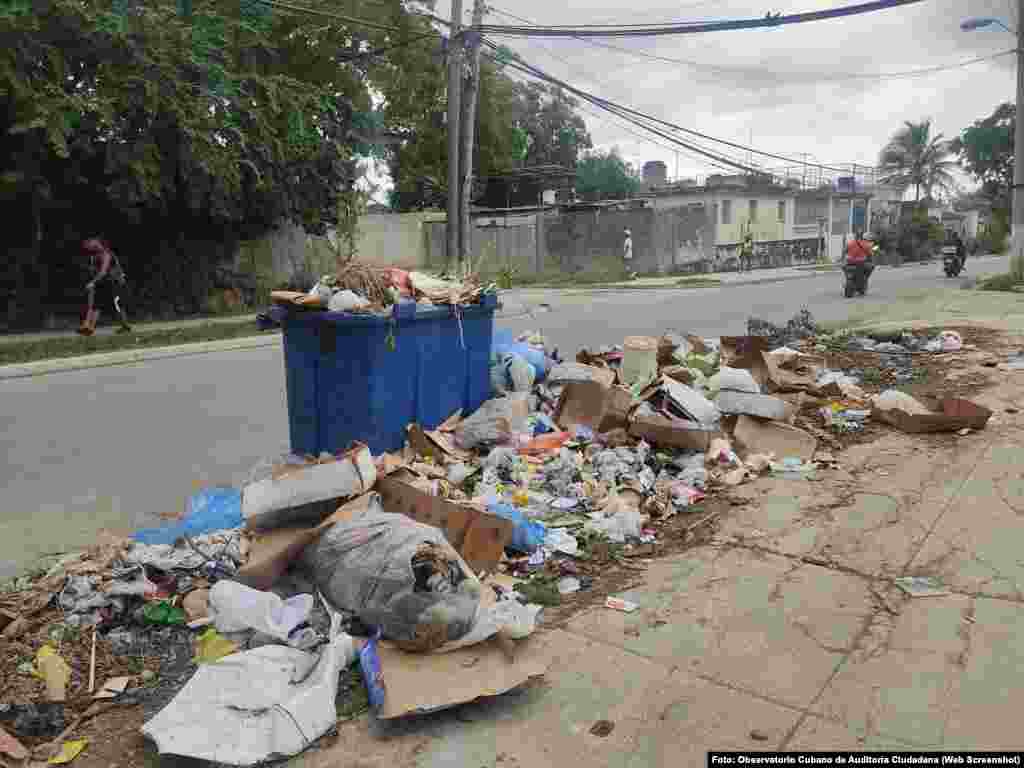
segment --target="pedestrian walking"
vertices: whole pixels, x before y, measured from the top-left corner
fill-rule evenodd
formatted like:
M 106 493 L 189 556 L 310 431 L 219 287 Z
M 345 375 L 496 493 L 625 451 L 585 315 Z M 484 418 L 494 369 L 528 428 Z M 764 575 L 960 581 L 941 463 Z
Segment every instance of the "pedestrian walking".
M 637 276 L 633 268 L 633 242 L 630 228 L 624 228 L 623 232 L 624 236 L 623 247 L 623 257 L 625 269 L 628 279 L 633 279 Z
M 123 301 L 127 283 L 126 276 L 117 257 L 106 241 L 99 237 L 93 237 L 82 242 L 82 249 L 89 260 L 90 280 L 85 287 L 88 301 L 84 319 L 78 330 L 79 334 L 89 336 L 94 334 L 102 312 L 107 311 L 116 314 L 120 321 L 119 333 L 131 331 Z
M 740 249 L 740 264 L 739 269 L 741 272 L 745 270 L 752 271 L 753 253 L 754 246 L 752 234 L 748 231 L 744 236 Z

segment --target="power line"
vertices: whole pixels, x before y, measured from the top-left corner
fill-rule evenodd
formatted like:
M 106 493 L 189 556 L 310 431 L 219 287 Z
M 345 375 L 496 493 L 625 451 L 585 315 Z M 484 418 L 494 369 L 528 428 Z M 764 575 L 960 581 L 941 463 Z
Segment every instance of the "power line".
M 623 118 L 670 142 L 716 162 L 752 174 L 761 174 L 760 170 L 703 148 L 693 145 L 650 125 L 651 119 L 647 116 L 574 88 L 532 66 L 518 59 L 510 62 L 504 62 L 498 57 L 489 57 L 496 61 L 533 77 L 556 85 L 601 109 Z M 483 43 L 491 49 L 497 52 L 500 48 L 486 38 Z
M 255 1 L 270 7 L 300 13 L 327 18 L 337 21 L 341 21 L 350 24 L 380 31 L 397 32 L 404 32 L 409 31 L 393 25 L 386 25 L 376 22 L 323 10 L 293 5 L 275 0 L 257 0 Z
M 596 105 L 605 107 L 610 106 L 641 120 L 656 124 L 719 144 L 779 160 L 790 165 L 799 165 L 800 161 L 791 158 L 722 139 L 672 123 L 634 109 L 617 104 L 574 87 L 550 75 L 536 67 L 518 59 L 518 63 L 525 67 L 528 72 L 538 79 L 544 80 Z M 847 174 L 848 169 L 818 163 L 818 168 Z M 489 45 L 497 51 L 498 47 L 488 41 Z M 748 166 L 741 166 L 753 172 Z
M 799 82 L 806 83 L 854 80 L 884 79 L 922 76 L 961 68 L 1015 53 L 1013 49 L 948 65 L 940 65 L 903 71 L 868 73 L 829 73 L 821 75 L 814 75 L 810 73 L 795 73 L 774 72 L 761 69 L 749 69 L 708 64 L 692 60 L 667 57 L 634 50 L 620 46 L 587 38 L 575 38 L 586 44 L 616 51 L 632 56 L 672 64 L 678 64 L 715 73 L 735 74 L 756 77 L 773 76 L 781 78 L 791 77 L 795 75 L 808 74 L 808 78 L 798 78 Z M 502 15 L 528 24 L 535 25 L 533 21 L 490 5 L 490 9 Z
M 581 111 L 601 121 L 617 127 L 651 145 L 673 152 L 681 152 L 691 157 L 700 157 L 687 148 L 682 148 L 677 144 L 673 146 L 658 142 L 628 127 L 627 125 L 580 106 Z M 601 84 L 584 73 L 580 73 L 578 69 L 567 60 L 550 50 L 547 46 L 537 42 L 548 55 L 562 62 L 571 70 L 576 72 L 597 85 Z M 732 170 L 729 166 L 710 160 L 705 159 L 702 161 L 720 170 Z
M 767 15 L 763 18 L 698 22 L 682 22 L 666 25 L 585 25 L 579 26 L 557 25 L 534 27 L 491 25 L 481 25 L 477 30 L 486 34 L 513 36 L 582 37 L 626 37 L 675 35 L 778 27 L 857 15 L 895 8 L 918 3 L 924 0 L 872 0 L 870 2 L 824 10 L 784 15 Z

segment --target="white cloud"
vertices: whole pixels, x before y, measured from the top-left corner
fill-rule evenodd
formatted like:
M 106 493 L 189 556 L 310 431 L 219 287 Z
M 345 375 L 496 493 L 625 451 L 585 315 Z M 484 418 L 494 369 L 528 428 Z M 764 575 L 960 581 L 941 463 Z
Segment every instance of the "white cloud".
M 741 144 L 752 142 L 756 148 L 797 159 L 809 152 L 812 163 L 873 165 L 883 143 L 904 121 L 932 117 L 937 130 L 951 137 L 1014 95 L 1015 58 L 1011 55 L 963 68 L 910 78 L 819 81 L 832 74 L 895 72 L 950 64 L 1011 49 L 1015 42 L 1007 32 L 994 28 L 963 33 L 958 26 L 965 17 L 992 15 L 1016 25 L 1009 0 L 927 0 L 919 4 L 859 16 L 777 28 L 655 38 L 608 39 L 603 42 L 658 56 L 690 60 L 697 66 L 679 65 L 635 57 L 572 39 L 499 38 L 539 68 L 582 89 L 686 127 Z M 541 0 L 495 0 L 497 8 L 545 24 L 637 23 L 716 18 L 745 18 L 834 7 L 852 0 L 720 0 L 679 5 L 671 0 L 650 0 L 639 7 L 616 0 L 580 0 L 560 6 Z M 641 141 L 622 126 L 584 114 L 596 146 L 617 146 L 629 161 L 663 160 L 674 175 L 675 152 Z M 680 175 L 706 174 L 715 171 L 704 162 L 680 154 Z M 519 23 L 492 11 L 487 23 Z M 450 6 L 441 1 L 435 11 L 446 18 Z M 776 167 L 783 163 L 760 157 L 762 163 Z M 744 152 L 725 150 L 745 159 Z

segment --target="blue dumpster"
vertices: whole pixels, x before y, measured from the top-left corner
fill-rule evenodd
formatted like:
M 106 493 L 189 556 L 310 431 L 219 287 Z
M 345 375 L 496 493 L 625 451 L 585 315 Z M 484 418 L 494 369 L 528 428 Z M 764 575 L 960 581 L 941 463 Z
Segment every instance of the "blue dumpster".
M 282 319 L 291 450 L 299 454 L 338 453 L 355 441 L 365 442 L 374 454 L 398 450 L 404 445 L 406 425 L 415 422 L 427 429 L 435 428 L 455 411 L 472 412 L 491 396 L 489 369 L 494 314 L 498 305 L 496 294 L 486 294 L 479 305 L 422 307 L 410 301 L 394 305 L 391 315 L 381 316 L 328 312 L 289 311 Z M 394 347 L 387 341 L 393 335 Z

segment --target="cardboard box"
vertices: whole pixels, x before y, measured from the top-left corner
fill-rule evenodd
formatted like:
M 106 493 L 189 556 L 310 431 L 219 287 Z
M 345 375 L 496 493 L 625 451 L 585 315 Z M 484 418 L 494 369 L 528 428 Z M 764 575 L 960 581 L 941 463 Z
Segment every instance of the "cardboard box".
M 933 410 L 930 414 L 912 415 L 903 411 L 892 409 L 888 410 L 872 409 L 872 417 L 891 425 L 907 433 L 930 433 L 956 431 L 966 428 L 977 430 L 983 429 L 992 415 L 992 411 L 971 401 L 959 398 L 946 397 L 940 400 L 923 401 L 926 406 Z
M 610 369 L 579 363 L 570 363 L 557 364 L 548 374 L 547 383 L 551 385 L 567 384 L 577 382 L 596 382 L 607 387 L 613 386 L 616 379 L 616 372 Z
M 556 407 L 554 419 L 559 426 L 568 431 L 572 431 L 574 427 L 583 426 L 598 432 L 603 421 L 609 404 L 608 397 L 609 389 L 599 382 L 571 382 L 564 387 Z
M 407 425 L 406 431 L 410 446 L 418 455 L 431 457 L 440 462 L 450 459 L 457 461 L 466 461 L 472 457 L 472 453 L 456 446 L 453 438 L 449 433 L 440 429 L 431 431 L 425 430 L 418 424 Z
M 409 483 L 411 473 L 406 470 L 399 471 L 377 481 L 377 490 L 381 496 L 385 511 L 404 514 L 417 521 L 441 529 L 448 541 L 475 572 L 494 571 L 504 552 L 505 546 L 511 541 L 514 524 L 510 521 L 487 512 L 472 505 L 454 502 L 425 493 Z
M 767 338 L 756 336 L 725 336 L 720 339 L 721 362 L 722 366 L 749 370 L 763 392 L 769 380 L 768 369 L 765 363 L 763 354 L 769 351 L 770 345 Z
M 651 400 L 660 394 L 682 415 L 695 422 L 709 426 L 716 424 L 720 416 L 719 411 L 715 404 L 705 398 L 701 392 L 666 376 L 662 376 L 640 393 L 639 399 L 645 401 Z
M 472 646 L 434 653 L 406 653 L 387 641 L 378 641 L 375 650 L 368 648 L 371 657 L 364 660 L 373 670 L 374 681 L 366 681 L 371 691 L 371 701 L 383 697 L 376 711 L 377 718 L 388 719 L 414 714 L 427 714 L 486 697 L 500 695 L 546 673 L 556 650 L 552 637 L 557 631 L 543 633 L 535 632 L 523 640 L 510 640 L 496 636 Z M 486 586 L 480 597 L 482 610 L 495 602 L 494 593 Z M 366 680 L 368 669 L 364 662 L 363 671 Z
M 630 426 L 629 434 L 653 445 L 698 451 L 707 451 L 712 439 L 719 434 L 717 429 L 712 430 L 693 422 L 685 422 L 657 415 L 637 417 Z
M 735 439 L 745 450 L 747 455 L 758 454 L 773 454 L 777 461 L 781 461 L 786 458 L 795 457 L 807 462 L 813 458 L 817 445 L 817 440 L 810 434 L 794 426 L 774 421 L 764 421 L 742 414 L 738 419 L 733 435 Z
M 769 390 L 776 392 L 791 392 L 808 391 L 814 388 L 816 379 L 822 368 L 820 362 L 814 358 L 802 356 L 797 357 L 792 367 L 785 367 L 778 362 L 780 357 L 762 352 L 762 358 L 767 374 Z
M 605 433 L 615 429 L 627 429 L 629 425 L 629 417 L 632 410 L 638 402 L 628 389 L 621 387 L 613 387 L 607 391 L 605 412 L 598 431 Z

